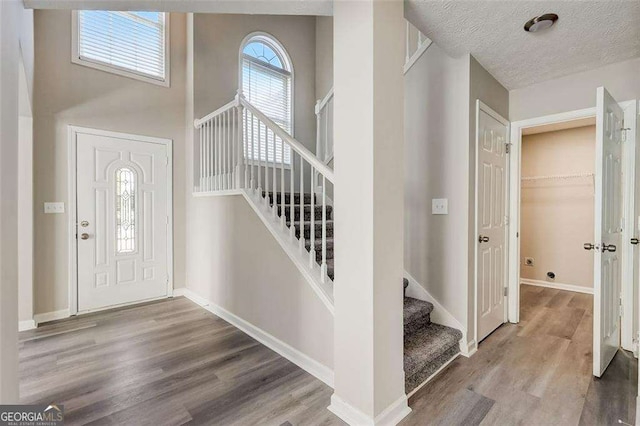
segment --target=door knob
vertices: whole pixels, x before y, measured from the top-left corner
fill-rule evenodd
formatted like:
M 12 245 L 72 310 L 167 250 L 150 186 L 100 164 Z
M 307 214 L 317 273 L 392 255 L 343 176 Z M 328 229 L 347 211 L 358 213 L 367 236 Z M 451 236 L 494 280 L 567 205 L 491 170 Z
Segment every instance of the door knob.
M 602 247 L 602 252 L 608 251 L 609 252 L 616 252 L 617 247 L 615 245 L 611 245 L 603 244 Z
M 637 238 L 631 238 L 630 243 L 633 245 L 638 245 L 640 242 L 640 240 Z
M 484 236 L 480 235 L 478 239 L 479 243 L 488 242 L 490 241 L 490 238 L 488 236 Z
M 84 240 L 90 239 L 89 238 L 89 234 L 87 233 L 82 233 L 81 235 L 81 239 Z
M 585 250 L 593 250 L 595 248 L 594 245 L 595 244 L 589 243 L 585 243 L 583 246 Z

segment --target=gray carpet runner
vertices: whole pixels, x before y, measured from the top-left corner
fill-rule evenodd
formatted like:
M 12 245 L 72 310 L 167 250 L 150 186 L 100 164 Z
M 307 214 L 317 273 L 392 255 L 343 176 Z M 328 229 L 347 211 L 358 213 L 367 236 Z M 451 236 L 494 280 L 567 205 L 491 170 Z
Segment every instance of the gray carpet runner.
M 434 308 L 432 303 L 404 296 L 404 353 L 405 391 L 409 393 L 436 372 L 442 366 L 459 353 L 459 341 L 462 337 L 462 333 L 458 330 L 431 322 L 430 315 Z M 404 278 L 405 293 L 409 282 Z
M 275 195 L 276 209 L 276 213 L 280 218 L 284 212 L 287 227 L 294 226 L 296 239 L 299 239 L 302 233 L 305 240 L 305 248 L 309 253 L 311 246 L 311 224 L 310 222 L 312 215 L 314 219 L 314 245 L 316 262 L 321 266 L 322 260 L 322 223 L 323 211 L 326 216 L 326 224 L 325 226 L 327 239 L 326 252 L 327 274 L 332 281 L 334 278 L 334 266 L 333 213 L 333 207 L 329 205 L 324 207 L 317 202 L 317 196 L 310 194 L 304 194 L 304 202 L 301 210 L 299 193 L 293 194 L 293 199 L 294 205 L 292 210 L 290 203 L 292 194 L 284 193 L 284 208 L 282 205 L 282 194 L 278 191 Z M 273 206 L 274 200 L 274 196 L 273 192 L 263 192 L 262 197 L 264 198 L 268 197 L 270 205 Z M 312 199 L 314 202 L 313 210 L 311 206 Z M 300 225 L 304 222 L 304 226 Z
M 431 322 L 431 313 L 434 308 L 432 303 L 404 296 L 404 354 L 405 388 L 408 393 L 422 383 L 453 357 L 459 353 L 459 341 L 462 337 L 462 333 L 458 330 Z M 322 222 L 323 212 L 326 214 L 326 232 L 327 240 L 326 251 L 327 271 L 330 279 L 334 280 L 334 269 L 333 206 L 327 205 L 323 211 L 323 206 L 318 204 L 316 195 L 304 194 L 304 202 L 301 209 L 300 204 L 300 194 L 293 194 L 294 205 L 291 209 L 291 194 L 284 193 L 284 208 L 282 204 L 282 193 L 263 192 L 263 198 L 268 197 L 269 203 L 273 206 L 275 197 L 276 207 L 276 213 L 280 217 L 284 214 L 287 227 L 294 226 L 296 238 L 304 237 L 306 250 L 311 251 L 311 228 L 310 218 L 314 218 L 314 244 L 316 262 L 320 265 L 322 260 Z M 409 282 L 404 278 L 404 286 L 405 292 Z M 314 203 L 313 210 L 311 206 L 312 196 Z

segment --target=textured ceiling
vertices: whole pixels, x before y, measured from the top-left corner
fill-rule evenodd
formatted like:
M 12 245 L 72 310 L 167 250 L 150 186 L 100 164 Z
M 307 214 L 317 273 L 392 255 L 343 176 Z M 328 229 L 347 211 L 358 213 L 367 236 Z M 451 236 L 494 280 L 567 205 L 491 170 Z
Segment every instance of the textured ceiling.
M 428 37 L 452 56 L 470 53 L 497 79 L 508 89 L 515 89 L 543 81 L 633 58 L 640 57 L 640 0 L 615 0 L 583 1 L 579 0 L 549 1 L 526 0 L 492 1 L 483 0 L 459 1 L 406 0 L 405 16 Z M 523 30 L 524 22 L 545 13 L 557 13 L 560 19 L 548 30 L 537 33 L 528 33 Z

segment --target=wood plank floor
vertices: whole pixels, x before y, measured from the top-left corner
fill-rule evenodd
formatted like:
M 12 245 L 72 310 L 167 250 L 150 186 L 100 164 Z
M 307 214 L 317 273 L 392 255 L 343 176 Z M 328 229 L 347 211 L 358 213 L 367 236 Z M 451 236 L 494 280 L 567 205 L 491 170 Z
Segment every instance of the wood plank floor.
M 426 424 L 451 425 L 617 425 L 621 419 L 624 424 L 635 424 L 635 397 L 637 393 L 637 363 L 631 354 L 620 351 L 601 380 L 592 377 L 592 347 L 593 297 L 589 295 L 525 285 L 521 287 L 521 322 L 516 325 L 506 323 L 482 342 L 477 353 L 470 358 L 459 357 L 441 374 L 414 395 L 409 401 L 413 411 L 401 425 L 422 425 Z
M 65 424 L 126 425 L 153 425 L 203 424 L 229 425 L 280 424 L 305 425 L 342 424 L 327 408 L 332 390 L 323 383 L 227 323 L 185 298 L 176 298 L 131 308 L 87 315 L 46 325 L 38 329 L 20 333 L 20 388 L 22 403 L 62 403 L 65 408 Z
M 45 325 L 35 330 L 20 333 L 20 366 L 22 403 L 64 403 L 67 424 L 126 425 L 170 425 L 189 424 L 242 425 L 339 425 L 343 423 L 327 410 L 332 389 L 227 323 L 183 297 L 144 305 L 78 317 Z M 412 397 L 410 402 L 413 412 L 403 421 L 404 425 L 530 424 L 535 425 L 614 425 L 620 420 L 634 425 L 637 364 L 629 354 L 620 352 L 601 380 L 591 378 L 591 344 L 592 296 L 523 285 L 521 323 L 504 325 L 485 340 L 472 358 L 458 358 L 441 374 Z

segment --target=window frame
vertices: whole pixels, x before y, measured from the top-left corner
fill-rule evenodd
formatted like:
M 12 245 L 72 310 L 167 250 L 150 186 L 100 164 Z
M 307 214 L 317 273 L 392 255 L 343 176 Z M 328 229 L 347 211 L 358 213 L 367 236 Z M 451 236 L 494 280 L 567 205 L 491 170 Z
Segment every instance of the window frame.
M 290 104 L 291 137 L 295 138 L 295 74 L 292 60 L 288 52 L 280 41 L 276 37 L 269 33 L 262 31 L 256 31 L 248 34 L 243 38 L 238 51 L 238 87 L 241 92 L 244 85 L 243 72 L 244 48 L 250 43 L 254 41 L 261 41 L 267 44 L 282 58 L 284 66 L 290 68 L 287 70 L 290 74 L 291 83 L 290 86 Z M 294 160 L 293 155 L 294 150 L 291 150 L 290 163 L 284 163 L 284 169 L 291 169 Z
M 72 10 L 72 38 L 71 59 L 72 63 L 110 73 L 169 88 L 171 87 L 170 80 L 170 70 L 171 66 L 170 51 L 170 26 L 171 14 L 167 12 L 163 12 L 165 17 L 164 22 L 164 72 L 165 74 L 164 79 L 155 78 L 149 75 L 131 70 L 126 68 L 96 60 L 87 59 L 80 56 L 79 47 L 79 29 L 78 10 Z

